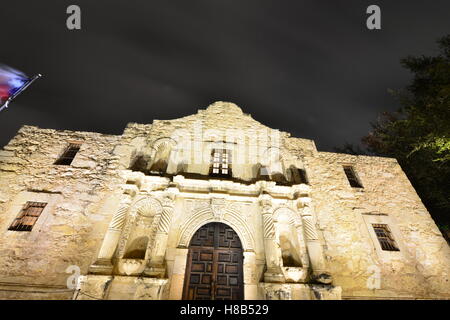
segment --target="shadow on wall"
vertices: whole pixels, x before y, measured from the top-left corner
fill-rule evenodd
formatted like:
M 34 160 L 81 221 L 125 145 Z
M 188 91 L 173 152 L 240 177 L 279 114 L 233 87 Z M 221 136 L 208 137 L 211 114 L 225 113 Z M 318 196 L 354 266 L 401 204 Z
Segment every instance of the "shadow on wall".
M 282 234 L 279 239 L 280 245 L 280 246 L 282 253 L 283 266 L 286 267 L 302 267 L 301 259 L 300 258 L 295 247 L 292 243 L 289 238 L 287 234 Z
M 130 245 L 127 249 L 125 254 L 123 258 L 126 259 L 145 259 L 146 252 L 149 240 L 148 237 L 144 236 L 142 237 L 136 238 Z
M 184 162 L 177 163 L 176 171 L 169 174 L 167 171 L 170 157 L 170 153 L 165 150 L 162 152 L 156 153 L 154 159 L 142 152 L 134 152 L 131 157 L 129 169 L 130 170 L 143 173 L 146 175 L 155 175 L 167 177 L 171 177 L 182 173 L 184 176 L 199 179 L 207 179 L 211 178 L 211 174 L 204 174 L 187 171 L 188 164 Z M 251 184 L 262 180 L 275 182 L 278 185 L 289 186 L 302 183 L 309 184 L 305 169 L 301 169 L 291 165 L 288 169 L 283 169 L 282 166 L 276 171 L 272 171 L 268 166 L 264 166 L 257 162 L 252 168 L 253 178 L 244 180 L 233 176 L 220 176 L 221 179 L 233 181 L 246 184 Z
M 141 153 L 133 154 L 131 158 L 132 160 L 129 168 L 133 171 L 145 172 L 147 171 L 147 167 L 149 160 L 149 156 L 145 156 L 145 155 Z

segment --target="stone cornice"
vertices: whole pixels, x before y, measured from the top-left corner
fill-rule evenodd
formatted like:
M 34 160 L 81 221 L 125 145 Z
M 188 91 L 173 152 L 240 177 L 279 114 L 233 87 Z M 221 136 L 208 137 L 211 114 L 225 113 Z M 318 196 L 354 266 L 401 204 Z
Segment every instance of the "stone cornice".
M 141 192 L 147 192 L 167 190 L 169 187 L 172 191 L 195 193 L 214 193 L 234 195 L 239 195 L 253 197 L 258 197 L 263 194 L 267 194 L 274 198 L 289 199 L 294 200 L 300 197 L 307 197 L 310 193 L 310 186 L 303 184 L 288 186 L 282 186 L 278 185 L 274 182 L 264 181 L 258 181 L 252 184 L 246 184 L 227 180 L 211 179 L 198 179 L 186 178 L 182 175 L 178 175 L 171 178 L 167 177 L 153 176 L 144 175 L 143 173 L 124 170 L 123 177 L 127 179 L 127 183 L 123 185 L 123 189 L 129 192 L 133 189 L 134 193 Z

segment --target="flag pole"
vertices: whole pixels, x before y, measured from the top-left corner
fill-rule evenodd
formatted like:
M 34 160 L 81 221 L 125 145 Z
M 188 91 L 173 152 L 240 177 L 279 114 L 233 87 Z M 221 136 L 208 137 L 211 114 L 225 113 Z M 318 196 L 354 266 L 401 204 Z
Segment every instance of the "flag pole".
M 6 100 L 4 104 L 0 106 L 0 113 L 3 109 L 7 108 L 10 102 L 21 93 L 30 85 L 36 80 L 43 76 L 41 74 L 37 74 L 27 82 L 20 88 L 11 96 Z

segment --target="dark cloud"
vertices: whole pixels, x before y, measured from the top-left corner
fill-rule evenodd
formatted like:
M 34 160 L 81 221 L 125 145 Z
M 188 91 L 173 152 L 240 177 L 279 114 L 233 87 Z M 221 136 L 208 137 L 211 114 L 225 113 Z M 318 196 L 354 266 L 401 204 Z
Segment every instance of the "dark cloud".
M 15 101 L 7 111 L 0 113 L 0 145 L 4 145 L 22 125 L 27 124 L 48 128 L 93 131 L 120 135 L 127 122 L 149 123 L 154 119 L 172 119 L 191 114 L 217 100 L 233 101 L 256 119 L 271 127 L 290 132 L 295 136 L 314 139 L 320 150 L 331 150 L 347 141 L 355 143 L 370 130 L 370 124 L 382 110 L 396 110 L 396 102 L 387 92 L 388 88 L 401 88 L 408 84 L 411 75 L 399 65 L 399 59 L 407 55 L 434 54 L 436 50 L 435 40 L 449 32 L 450 1 L 375 1 L 382 8 L 382 31 L 370 31 L 365 28 L 366 8 L 373 2 L 348 0 L 334 1 L 210 1 L 57 1 L 44 0 L 32 2 L 15 0 L 2 7 L 0 14 L 2 37 L 0 61 L 30 74 L 41 73 L 45 75 Z M 77 3 L 82 8 L 82 31 L 68 31 L 65 26 L 67 5 Z

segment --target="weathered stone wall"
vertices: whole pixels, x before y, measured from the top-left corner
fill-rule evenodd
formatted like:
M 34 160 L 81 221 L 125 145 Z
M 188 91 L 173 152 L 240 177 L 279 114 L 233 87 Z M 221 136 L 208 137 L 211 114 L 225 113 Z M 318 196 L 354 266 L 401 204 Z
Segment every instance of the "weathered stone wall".
M 210 166 L 211 149 L 220 146 L 232 149 L 233 167 L 233 177 L 245 181 L 252 181 L 258 173 L 259 168 L 272 157 L 278 155 L 286 161 L 285 165 L 296 164 L 301 167 L 301 161 L 297 161 L 299 155 L 310 155 L 315 153 L 316 149 L 313 141 L 299 138 L 290 139 L 288 133 L 270 128 L 253 119 L 250 115 L 243 113 L 241 109 L 232 103 L 216 102 L 204 110 L 199 110 L 197 114 L 171 120 L 156 120 L 150 125 L 129 123 L 117 148 L 117 152 L 121 155 L 120 169 L 128 169 L 132 163 L 135 156 L 141 154 L 156 154 L 155 146 L 164 139 L 174 144 L 168 169 L 168 173 L 172 174 L 181 173 L 190 173 L 208 175 Z
M 82 273 L 86 272 L 101 241 L 110 216 L 98 215 L 98 208 L 103 205 L 103 193 L 109 193 L 112 189 L 109 184 L 111 177 L 108 169 L 113 148 L 119 137 L 94 133 L 49 130 L 25 125 L 0 153 L 0 297 L 17 298 L 71 298 L 72 293 L 67 291 L 66 280 L 71 275 L 66 273 L 66 269 L 71 265 L 79 266 Z M 8 231 L 9 226 L 27 201 L 35 201 L 48 203 L 31 232 Z M 71 166 L 54 165 L 55 160 L 61 155 L 71 140 L 83 143 Z M 24 284 L 23 288 L 17 287 L 16 284 Z
M 268 128 L 253 119 L 234 104 L 218 102 L 194 115 L 172 120 L 156 120 L 151 124 L 129 123 L 121 136 L 104 135 L 96 133 L 60 131 L 24 126 L 0 153 L 0 299 L 71 299 L 75 290 L 67 289 L 67 268 L 72 265 L 80 267 L 80 273 L 87 276 L 79 299 L 97 298 L 126 299 L 181 299 L 189 238 L 204 223 L 221 221 L 233 227 L 243 242 L 245 298 L 254 299 L 331 299 L 386 298 L 450 298 L 449 279 L 450 252 L 447 244 L 395 159 L 318 152 L 313 141 L 292 137 L 287 133 Z M 278 185 L 273 181 L 255 181 L 258 171 L 274 150 L 279 164 L 273 168 L 280 171 L 293 166 L 306 169 L 309 185 Z M 223 144 L 233 148 L 233 181 L 208 178 L 210 149 Z M 28 200 L 48 203 L 31 232 L 8 231 L 9 226 Z M 281 270 L 280 228 L 297 234 L 296 247 L 302 267 Z M 165 178 L 129 170 L 136 157 L 143 156 L 150 163 L 169 150 L 170 157 Z M 147 226 L 152 234 L 144 261 L 127 261 L 123 256 L 133 237 L 144 235 Z M 371 223 L 387 223 L 401 251 L 390 252 L 381 250 Z M 70 166 L 53 165 L 71 141 L 83 142 L 81 148 Z M 351 188 L 345 174 L 342 165 L 352 165 L 365 188 Z M 199 153 L 207 153 L 203 163 L 195 163 L 190 148 L 197 143 Z M 315 283 L 315 276 L 331 274 L 332 282 Z M 149 272 L 142 282 L 138 277 L 142 270 L 129 271 L 134 268 L 131 262 Z M 137 213 L 144 216 L 140 226 L 132 225 Z M 240 153 L 244 154 L 244 163 L 234 163 Z M 203 175 L 202 179 L 187 177 L 186 173 Z M 140 211 L 136 206 L 144 201 L 149 205 Z M 292 278 L 285 284 L 287 271 Z M 250 162 L 256 157 L 261 163 Z M 290 230 L 285 223 L 293 224 Z M 162 207 L 156 211 L 159 201 Z
M 335 284 L 342 287 L 342 297 L 350 298 L 450 298 L 450 253 L 449 247 L 401 168 L 395 159 L 364 156 L 355 156 L 335 153 L 319 152 L 316 157 L 307 157 L 306 162 L 312 190 L 311 195 L 317 218 L 317 223 L 324 242 L 325 252 Z M 375 222 L 388 224 L 401 251 L 392 252 L 380 250 L 378 242 L 370 224 Z M 349 184 L 342 167 L 345 164 L 353 165 L 362 183 L 364 188 L 352 188 Z

